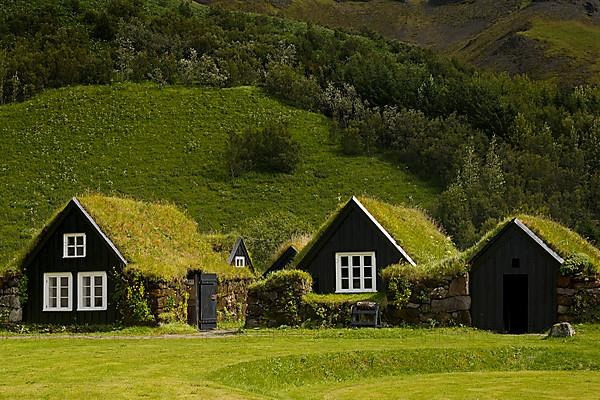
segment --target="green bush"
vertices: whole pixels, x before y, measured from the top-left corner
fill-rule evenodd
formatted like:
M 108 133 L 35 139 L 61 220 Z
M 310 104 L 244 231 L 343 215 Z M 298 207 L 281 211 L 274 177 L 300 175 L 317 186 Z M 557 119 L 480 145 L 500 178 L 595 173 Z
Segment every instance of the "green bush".
M 255 299 L 260 306 L 262 311 L 262 319 L 269 321 L 270 325 L 280 326 L 282 325 L 295 326 L 299 325 L 302 321 L 301 313 L 302 297 L 312 290 L 312 277 L 306 272 L 298 270 L 281 270 L 269 275 L 266 279 L 261 280 L 249 286 L 248 291 L 248 297 Z
M 589 256 L 585 254 L 581 253 L 576 253 L 565 259 L 564 263 L 561 265 L 560 270 L 561 275 L 566 276 L 573 276 L 577 275 L 590 276 L 592 277 L 596 275 L 595 268 Z
M 316 80 L 312 77 L 305 77 L 304 73 L 298 72 L 288 65 L 280 64 L 271 64 L 268 69 L 265 79 L 265 90 L 269 93 L 291 104 L 310 110 L 317 110 L 319 105 L 322 91 Z
M 120 273 L 115 271 L 115 290 L 113 296 L 122 323 L 126 325 L 145 325 L 154 324 L 155 320 L 150 307 L 147 292 L 145 280 L 141 274 L 136 272 Z
M 382 271 L 382 277 L 384 282 L 384 286 L 387 298 L 391 305 L 397 309 L 400 309 L 408 303 L 412 292 L 412 283 L 411 279 L 414 275 L 410 270 L 414 270 L 414 266 L 403 264 L 389 266 Z
M 235 177 L 252 170 L 262 172 L 293 173 L 300 159 L 299 153 L 300 149 L 299 143 L 293 138 L 286 124 L 279 122 L 272 122 L 261 128 L 249 128 L 239 133 L 231 133 L 229 139 L 228 146 L 229 166 L 231 175 Z

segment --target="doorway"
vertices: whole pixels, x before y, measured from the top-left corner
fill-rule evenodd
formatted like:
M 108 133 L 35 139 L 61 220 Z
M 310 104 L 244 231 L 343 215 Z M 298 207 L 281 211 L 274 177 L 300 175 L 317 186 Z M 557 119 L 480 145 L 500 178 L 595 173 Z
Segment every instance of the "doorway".
M 518 334 L 528 332 L 528 275 L 504 275 L 503 284 L 503 306 L 504 328 L 505 332 Z

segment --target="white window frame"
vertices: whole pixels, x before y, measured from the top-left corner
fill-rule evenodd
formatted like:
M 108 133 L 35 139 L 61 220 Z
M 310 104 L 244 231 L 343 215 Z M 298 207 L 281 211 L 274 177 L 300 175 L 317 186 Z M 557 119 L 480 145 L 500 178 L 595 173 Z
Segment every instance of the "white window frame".
M 377 273 L 375 251 L 369 252 L 341 252 L 335 253 L 336 275 L 336 293 L 362 293 L 377 292 L 376 283 L 376 277 Z M 352 288 L 354 276 L 353 275 L 353 266 L 351 262 L 353 256 L 361 256 L 360 275 L 360 288 L 356 289 Z M 364 281 L 365 283 L 364 272 L 364 256 L 372 256 L 372 265 L 370 266 L 372 269 L 371 284 L 371 288 L 365 288 Z M 345 256 L 349 258 L 348 273 L 349 285 L 349 289 L 342 289 L 341 258 Z
M 67 233 L 63 235 L 63 258 L 85 258 L 87 253 L 87 242 L 85 233 Z M 68 238 L 75 238 L 75 244 L 78 237 L 83 237 L 83 255 L 77 255 L 77 248 L 81 246 L 74 245 L 75 251 L 73 256 L 68 255 L 68 248 L 73 246 L 68 246 Z
M 246 265 L 246 258 L 243 256 L 235 256 L 234 261 L 234 265 L 237 267 L 245 267 Z
M 57 311 L 72 311 L 72 292 L 73 288 L 72 279 L 72 273 L 68 272 L 61 272 L 57 273 L 43 273 L 43 311 L 50 311 L 54 312 Z M 57 278 L 57 307 L 50 307 L 49 302 L 50 304 L 49 282 L 50 278 Z M 65 277 L 68 278 L 67 286 L 68 298 L 68 303 L 67 307 L 60 307 L 61 299 L 60 292 L 62 288 L 60 284 L 60 280 Z
M 78 272 L 78 298 L 77 311 L 103 311 L 107 310 L 107 273 L 104 271 L 94 271 L 90 272 Z M 94 304 L 95 295 L 94 297 L 95 287 L 94 278 L 98 277 L 102 277 L 102 306 L 93 306 L 88 307 L 84 306 L 84 299 L 83 280 L 85 277 L 89 277 L 91 286 L 90 290 L 91 300 L 90 304 Z

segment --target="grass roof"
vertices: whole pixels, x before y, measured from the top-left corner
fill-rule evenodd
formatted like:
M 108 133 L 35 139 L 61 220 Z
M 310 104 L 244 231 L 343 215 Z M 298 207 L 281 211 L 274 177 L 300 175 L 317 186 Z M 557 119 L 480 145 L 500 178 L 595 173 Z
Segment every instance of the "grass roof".
M 358 199 L 362 204 L 418 265 L 430 263 L 458 255 L 458 251 L 451 240 L 435 222 L 422 210 L 399 205 L 392 205 L 370 197 L 359 197 Z M 345 204 L 339 207 L 326 221 L 300 253 L 296 259 L 300 261 L 318 241 L 340 212 L 344 208 Z
M 311 236 L 304 234 L 297 234 L 292 237 L 281 244 L 273 254 L 269 260 L 268 265 L 272 265 L 276 261 L 292 246 L 300 253 L 311 240 Z
M 131 199 L 92 195 L 85 195 L 77 198 L 100 228 L 115 245 L 128 262 L 127 268 L 137 271 L 148 277 L 168 279 L 184 277 L 189 270 L 199 270 L 226 275 L 238 275 L 243 272 L 228 265 L 212 247 L 210 243 L 199 234 L 197 223 L 175 206 L 171 204 L 148 203 Z M 16 257 L 9 269 L 13 270 L 21 264 L 27 254 L 34 249 L 40 238 L 38 234 L 20 255 Z M 42 231 L 57 217 L 61 208 L 53 217 Z
M 184 277 L 189 270 L 198 270 L 225 275 L 236 275 L 241 272 L 228 265 L 212 247 L 208 241 L 199 234 L 197 223 L 172 204 L 148 203 L 129 199 L 92 195 L 80 197 L 80 202 L 128 261 L 128 268 L 136 270 L 147 276 L 165 278 Z

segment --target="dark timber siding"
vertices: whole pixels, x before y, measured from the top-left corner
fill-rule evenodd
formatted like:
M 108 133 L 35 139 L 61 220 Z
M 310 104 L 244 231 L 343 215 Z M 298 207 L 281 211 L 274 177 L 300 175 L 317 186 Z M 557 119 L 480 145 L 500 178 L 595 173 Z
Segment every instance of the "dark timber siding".
M 29 322 L 59 324 L 105 324 L 115 322 L 117 318 L 113 296 L 115 284 L 112 273 L 114 268 L 121 269 L 122 265 L 120 260 L 111 248 L 77 207 L 69 205 L 64 218 L 58 225 L 49 231 L 47 240 L 41 242 L 41 246 L 25 266 L 28 280 L 28 300 L 24 308 L 24 321 Z M 106 271 L 108 283 L 107 292 L 107 311 L 77 311 L 77 273 L 85 271 Z M 72 312 L 43 311 L 43 275 L 47 272 L 72 272 Z M 63 237 L 64 233 L 86 233 L 86 258 L 63 258 Z
M 554 258 L 520 228 L 512 222 L 488 247 L 474 259 L 470 276 L 470 287 L 472 299 L 472 317 L 474 326 L 479 328 L 497 331 L 504 331 L 504 303 L 503 284 L 505 275 L 528 275 L 528 305 L 522 305 L 527 308 L 528 320 L 528 332 L 538 332 L 546 329 L 556 321 L 556 277 L 560 263 Z M 520 268 L 513 268 L 513 259 L 519 259 Z
M 335 254 L 339 252 L 364 252 L 375 251 L 377 277 L 376 284 L 377 291 L 382 289 L 382 284 L 380 273 L 384 267 L 397 263 L 402 259 L 402 255 L 359 207 L 352 205 L 348 212 L 341 211 L 339 216 L 342 220 L 333 222 L 337 227 L 333 233 L 324 235 L 324 243 L 317 243 L 313 246 L 319 246 L 317 253 L 301 267 L 312 275 L 314 283 L 314 291 L 318 293 L 335 293 L 336 287 L 336 275 Z

